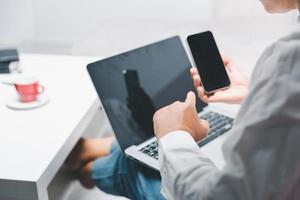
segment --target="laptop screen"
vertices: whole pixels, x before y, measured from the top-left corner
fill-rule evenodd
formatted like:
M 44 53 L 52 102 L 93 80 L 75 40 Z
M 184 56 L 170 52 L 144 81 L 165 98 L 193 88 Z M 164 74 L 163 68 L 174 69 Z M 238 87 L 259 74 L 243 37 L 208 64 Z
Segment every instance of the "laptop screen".
M 184 101 L 188 91 L 194 90 L 189 70 L 191 65 L 179 37 L 177 36 L 121 54 L 88 65 L 88 70 L 103 106 L 120 145 L 123 151 L 128 147 L 132 145 L 137 145 L 154 136 L 153 123 L 153 114 L 159 109 L 176 101 Z M 199 112 L 207 105 L 197 98 L 197 111 Z

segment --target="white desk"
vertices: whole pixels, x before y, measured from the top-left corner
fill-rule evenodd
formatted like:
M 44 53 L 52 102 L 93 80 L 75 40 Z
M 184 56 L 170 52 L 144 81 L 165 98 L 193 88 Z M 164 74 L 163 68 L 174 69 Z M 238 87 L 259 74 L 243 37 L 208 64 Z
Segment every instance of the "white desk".
M 37 76 L 45 87 L 51 99 L 50 103 L 43 107 L 38 109 L 25 111 L 18 111 L 9 109 L 5 106 L 5 102 L 14 91 L 14 87 L 0 84 L 0 199 L 13 199 L 48 200 L 47 187 L 56 173 L 63 163 L 69 153 L 91 121 L 99 106 L 97 99 L 96 93 L 89 78 L 86 68 L 88 63 L 98 60 L 98 58 L 92 57 L 81 57 L 25 54 L 20 56 L 21 61 L 21 65 L 25 73 L 29 73 Z M 6 75 L 0 75 L 0 82 L 8 76 Z

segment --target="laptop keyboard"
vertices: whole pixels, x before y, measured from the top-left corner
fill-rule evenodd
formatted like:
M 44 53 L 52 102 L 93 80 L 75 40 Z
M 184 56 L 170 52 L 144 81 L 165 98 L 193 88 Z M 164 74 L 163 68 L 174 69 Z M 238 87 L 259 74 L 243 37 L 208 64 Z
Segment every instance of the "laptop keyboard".
M 140 149 L 140 151 L 147 155 L 156 159 L 158 159 L 158 142 L 156 141 L 153 142 L 144 147 Z
M 214 139 L 220 136 L 231 129 L 233 124 L 233 119 L 227 116 L 214 112 L 211 111 L 200 117 L 203 119 L 208 121 L 210 126 L 210 129 L 208 133 L 207 137 L 203 138 L 202 140 L 198 142 L 198 144 L 200 147 L 208 143 Z
M 199 141 L 198 144 L 200 147 L 208 143 L 214 139 L 220 136 L 232 128 L 233 120 L 233 119 L 227 116 L 211 111 L 201 116 L 201 118 L 206 120 L 209 122 L 210 128 L 208 135 L 208 136 Z M 145 154 L 156 159 L 158 159 L 158 145 L 157 141 L 155 141 L 138 150 Z

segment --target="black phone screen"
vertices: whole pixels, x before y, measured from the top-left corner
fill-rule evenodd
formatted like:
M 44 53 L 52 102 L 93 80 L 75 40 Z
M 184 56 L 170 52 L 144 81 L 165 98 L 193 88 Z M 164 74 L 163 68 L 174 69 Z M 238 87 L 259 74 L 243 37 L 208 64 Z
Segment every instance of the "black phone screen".
M 201 77 L 201 81 L 206 92 L 210 93 L 219 89 L 227 87 L 231 84 L 225 68 L 220 54 L 213 36 L 213 34 L 209 31 L 201 33 L 197 34 L 188 36 L 187 40 L 193 57 L 200 76 Z

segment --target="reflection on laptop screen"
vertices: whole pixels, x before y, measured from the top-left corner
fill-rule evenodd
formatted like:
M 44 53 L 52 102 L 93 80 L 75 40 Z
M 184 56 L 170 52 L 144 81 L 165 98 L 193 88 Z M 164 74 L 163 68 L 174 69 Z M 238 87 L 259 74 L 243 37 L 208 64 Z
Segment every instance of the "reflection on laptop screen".
M 152 118 L 155 111 L 175 101 L 184 101 L 188 91 L 194 90 L 192 80 L 191 81 L 189 70 L 191 66 L 183 46 L 178 36 L 146 46 L 109 58 L 88 65 L 88 70 L 116 136 L 122 149 L 123 150 L 132 145 L 141 143 L 147 139 L 154 136 Z M 199 113 L 206 104 L 197 99 L 197 109 Z

